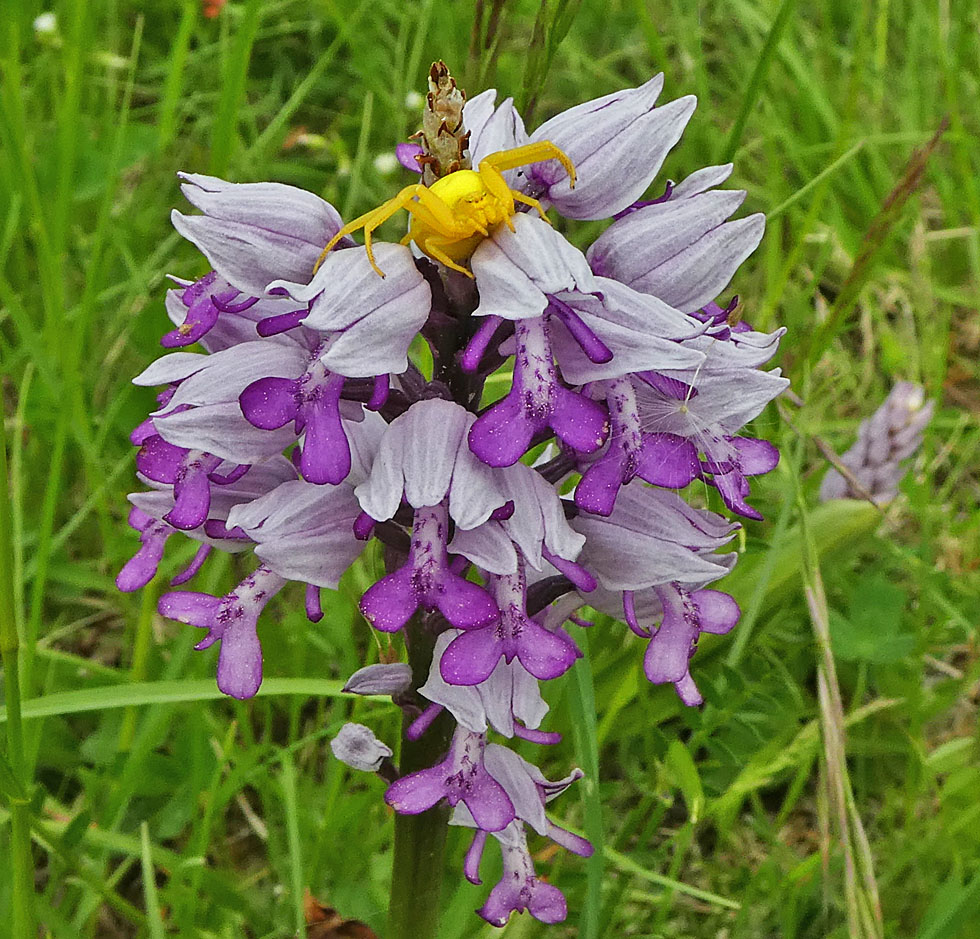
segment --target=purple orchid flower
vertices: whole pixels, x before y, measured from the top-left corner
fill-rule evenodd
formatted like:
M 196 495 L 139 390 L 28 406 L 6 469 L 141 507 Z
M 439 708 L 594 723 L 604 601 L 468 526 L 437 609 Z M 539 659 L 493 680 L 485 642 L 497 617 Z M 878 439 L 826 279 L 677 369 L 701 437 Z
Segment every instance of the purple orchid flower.
M 491 744 L 486 749 L 484 762 L 490 775 L 500 783 L 514 806 L 516 819 L 502 831 L 492 833 L 501 846 L 504 865 L 504 875 L 478 913 L 494 925 L 505 925 L 511 913 L 527 911 L 544 923 L 561 922 L 567 913 L 566 901 L 560 891 L 538 879 L 527 847 L 524 822 L 579 856 L 590 857 L 594 850 L 588 841 L 561 828 L 548 820 L 544 811 L 545 803 L 555 798 L 584 774 L 576 768 L 566 779 L 549 782 L 537 768 L 506 748 Z M 479 867 L 488 832 L 475 820 L 465 804 L 456 806 L 450 824 L 478 828 L 464 864 L 465 876 L 473 883 L 480 884 Z
M 453 641 L 442 655 L 440 669 L 443 678 L 451 684 L 474 685 L 487 681 L 502 657 L 508 664 L 517 658 L 528 672 L 536 678 L 546 680 L 558 677 L 571 667 L 580 653 L 571 641 L 561 634 L 549 631 L 528 615 L 526 609 L 526 583 L 523 564 L 519 564 L 517 572 L 494 578 L 494 593 L 500 613 L 497 623 L 464 632 Z
M 173 485 L 174 506 L 163 519 L 175 528 L 185 530 L 195 529 L 203 524 L 209 513 L 212 485 L 227 485 L 240 479 L 248 469 L 248 465 L 226 465 L 222 458 L 200 450 L 191 450 L 168 443 L 157 433 L 144 438 L 135 461 L 138 471 L 146 480 Z
M 402 777 L 389 786 L 384 797 L 387 804 L 401 814 L 416 814 L 428 810 L 445 798 L 451 807 L 463 802 L 479 827 L 486 832 L 500 831 L 512 822 L 515 816 L 513 804 L 502 786 L 489 773 L 484 765 L 485 735 L 457 728 L 447 758 L 434 766 Z
M 437 505 L 416 509 L 409 558 L 405 565 L 380 580 L 365 592 L 360 602 L 360 611 L 376 629 L 387 632 L 395 632 L 403 627 L 420 606 L 428 610 L 439 610 L 451 625 L 463 629 L 479 629 L 499 620 L 500 613 L 492 597 L 481 587 L 456 574 L 450 569 L 446 548 L 448 524 L 448 506 L 443 502 Z
M 758 519 L 762 516 L 744 501 L 749 488 L 745 477 L 769 472 L 778 463 L 778 451 L 769 442 L 735 436 L 735 432 L 757 413 L 789 384 L 776 370 L 765 372 L 747 368 L 717 371 L 707 366 L 695 373 L 673 372 L 675 379 L 684 374 L 684 379 L 670 383 L 634 379 L 635 407 L 642 428 L 675 435 L 685 439 L 705 456 L 696 473 L 716 487 L 729 508 L 744 516 Z
M 515 823 L 505 831 L 507 836 L 496 838 L 501 846 L 503 869 L 501 878 L 477 913 L 490 924 L 501 927 L 506 925 L 512 913 L 528 911 L 536 920 L 546 924 L 562 923 L 567 918 L 567 900 L 558 888 L 538 878 L 527 845 L 523 825 Z M 478 831 L 467 857 L 465 869 L 469 880 L 480 883 L 476 871 L 487 836 L 486 832 Z
M 179 302 L 186 312 L 181 323 L 161 338 L 161 345 L 167 348 L 189 346 L 199 341 L 212 330 L 221 314 L 242 314 L 258 302 L 258 297 L 246 297 L 212 271 L 199 280 L 179 291 Z
M 740 610 L 733 598 L 723 592 L 705 589 L 689 591 L 677 584 L 668 584 L 654 588 L 663 610 L 662 622 L 651 638 L 644 657 L 644 673 L 652 683 L 673 683 L 681 700 L 688 706 L 699 706 L 703 700 L 690 674 L 688 662 L 696 650 L 698 638 L 701 632 L 725 634 L 735 626 L 740 616 Z
M 612 428 L 608 450 L 586 470 L 575 491 L 575 502 L 582 509 L 603 516 L 610 515 L 620 488 L 636 477 L 652 484 L 677 489 L 682 488 L 698 476 L 700 467 L 696 448 L 691 442 L 674 433 L 643 433 L 634 391 L 629 381 L 623 378 L 604 382 L 604 391 Z
M 194 647 L 200 650 L 220 642 L 217 674 L 218 688 L 226 694 L 239 699 L 250 698 L 256 694 L 262 680 L 262 653 L 256 630 L 258 616 L 266 604 L 285 584 L 287 580 L 261 565 L 232 591 L 221 598 L 190 591 L 173 591 L 163 594 L 158 603 L 158 610 L 162 616 L 208 630 L 208 635 Z
M 509 663 L 499 659 L 490 677 L 476 685 L 455 685 L 447 683 L 441 674 L 441 660 L 450 644 L 464 632 L 450 629 L 438 636 L 427 681 L 419 688 L 419 693 L 433 703 L 419 719 L 422 730 L 444 709 L 448 709 L 459 724 L 476 733 L 484 733 L 489 726 L 506 738 L 517 737 L 539 743 L 556 743 L 559 736 L 538 730 L 549 708 L 541 695 L 538 681 L 521 664 L 516 658 Z M 410 730 L 409 738 L 416 739 L 420 731 Z
M 288 461 L 281 457 L 251 467 L 238 479 L 212 490 L 207 516 L 199 526 L 189 530 L 179 529 L 166 520 L 175 509 L 174 487 L 163 487 L 153 491 L 131 494 L 128 499 L 134 504 L 129 517 L 130 526 L 140 533 L 141 547 L 120 571 L 116 581 L 118 588 L 125 592 L 137 590 L 149 583 L 156 574 L 168 539 L 178 531 L 203 543 L 189 566 L 172 580 L 174 586 L 187 582 L 195 575 L 213 548 L 235 553 L 251 547 L 253 543 L 243 531 L 224 524 L 235 506 L 256 499 L 282 482 L 295 478 L 295 472 Z
M 605 410 L 595 402 L 562 386 L 558 380 L 548 339 L 547 326 L 543 320 L 526 320 L 515 323 L 517 347 L 512 388 L 508 395 L 478 418 L 469 434 L 469 444 L 474 453 L 490 466 L 503 467 L 516 463 L 531 444 L 535 434 L 549 426 L 567 446 L 584 453 L 595 452 L 603 443 L 608 433 L 608 420 Z

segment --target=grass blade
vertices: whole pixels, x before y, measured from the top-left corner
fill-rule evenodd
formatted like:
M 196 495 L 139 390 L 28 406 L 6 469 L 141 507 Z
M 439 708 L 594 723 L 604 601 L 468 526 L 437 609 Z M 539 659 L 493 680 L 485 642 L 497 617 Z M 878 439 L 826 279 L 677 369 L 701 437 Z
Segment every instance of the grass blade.
M 568 694 L 573 742 L 577 760 L 586 775 L 580 781 L 583 806 L 585 835 L 593 845 L 594 853 L 586 862 L 586 894 L 579 921 L 579 939 L 596 939 L 599 934 L 602 900 L 601 893 L 605 863 L 604 829 L 598 785 L 600 776 L 597 737 L 596 706 L 587 632 L 580 633 L 580 646 L 585 656 L 571 671 L 572 679 Z
M 126 685 L 102 687 L 55 693 L 33 699 L 23 704 L 22 719 L 31 719 L 143 705 L 171 704 L 228 699 L 210 679 L 131 683 Z M 308 678 L 270 678 L 264 680 L 256 697 L 297 695 L 306 697 L 357 698 L 342 692 L 344 681 L 330 679 Z M 0 723 L 7 722 L 9 709 L 0 707 Z M 378 698 L 379 703 L 391 699 Z
M 163 920 L 155 877 L 155 871 L 152 854 L 148 823 L 144 820 L 140 825 L 142 877 L 145 903 L 148 916 L 147 921 L 150 939 L 165 939 L 165 932 Z

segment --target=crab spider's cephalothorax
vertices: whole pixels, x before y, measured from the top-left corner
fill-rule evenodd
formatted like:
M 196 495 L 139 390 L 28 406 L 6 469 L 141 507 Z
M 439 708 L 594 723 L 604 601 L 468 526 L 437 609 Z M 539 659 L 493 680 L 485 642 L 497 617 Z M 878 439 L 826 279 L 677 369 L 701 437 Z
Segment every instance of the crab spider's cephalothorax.
M 538 201 L 510 188 L 501 173 L 507 170 L 552 159 L 558 160 L 568 173 L 571 187 L 575 184 L 576 174 L 572 162 L 564 152 L 549 141 L 542 141 L 491 154 L 481 161 L 477 170 L 458 170 L 438 179 L 430 188 L 420 184 L 409 185 L 391 199 L 342 227 L 326 246 L 315 266 L 314 271 L 340 239 L 359 229 L 364 228 L 365 247 L 371 264 L 379 276 L 385 276 L 376 263 L 372 248 L 372 232 L 402 208 L 412 215 L 409 230 L 400 243 L 414 242 L 426 255 L 472 278 L 472 273 L 460 263 L 468 260 L 482 240 L 500 223 L 514 230 L 512 218 L 516 210 L 515 201 L 533 207 L 547 221 L 542 207 Z

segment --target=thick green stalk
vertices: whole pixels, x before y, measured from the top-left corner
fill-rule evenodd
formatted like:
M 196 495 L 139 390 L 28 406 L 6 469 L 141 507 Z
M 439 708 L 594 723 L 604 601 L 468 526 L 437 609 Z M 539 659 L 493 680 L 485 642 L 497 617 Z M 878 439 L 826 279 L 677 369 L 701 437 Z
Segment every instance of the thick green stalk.
M 387 939 L 415 939 L 437 936 L 439 924 L 444 851 L 448 832 L 449 807 L 441 805 L 419 815 L 396 815 L 392 874 Z M 452 728 L 452 720 L 444 712 L 418 741 L 403 740 L 400 759 L 401 775 L 432 766 L 442 758 L 447 749 Z M 408 626 L 409 659 L 413 672 L 413 687 L 423 684 L 432 660 L 434 637 L 426 632 L 416 617 Z
M 11 864 L 13 876 L 12 909 L 13 935 L 26 937 L 35 936 L 37 931 L 34 913 L 34 868 L 31 848 L 29 795 L 31 788 L 25 757 L 21 713 L 19 655 L 19 643 L 13 600 L 13 554 L 3 395 L 0 387 L 0 653 L 2 657 L 6 712 L 7 757 L 20 791 L 11 794 L 10 803 L 11 829 Z

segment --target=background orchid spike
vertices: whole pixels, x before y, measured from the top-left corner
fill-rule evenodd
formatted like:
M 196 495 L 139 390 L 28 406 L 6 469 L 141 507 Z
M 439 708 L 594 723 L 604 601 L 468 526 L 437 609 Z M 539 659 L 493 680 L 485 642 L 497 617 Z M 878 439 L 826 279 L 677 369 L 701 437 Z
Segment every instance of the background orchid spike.
M 896 384 L 880 407 L 859 425 L 857 441 L 839 460 L 848 477 L 832 466 L 821 483 L 820 496 L 822 501 L 845 498 L 870 498 L 878 504 L 890 502 L 898 493 L 898 487 L 908 468 L 908 460 L 915 455 L 922 443 L 924 430 L 932 418 L 935 402 L 926 400 L 923 386 L 903 381 Z
M 384 664 L 364 663 L 344 689 L 359 695 L 387 695 L 405 713 L 398 772 L 391 747 L 360 724 L 346 724 L 330 745 L 338 760 L 386 778 L 385 802 L 415 822 L 396 821 L 395 883 L 441 879 L 415 863 L 445 838 L 446 806 L 455 807 L 451 822 L 477 829 L 462 872 L 477 884 L 482 849 L 492 834 L 503 852 L 504 876 L 477 912 L 496 926 L 523 910 L 547 924 L 564 920 L 568 905 L 559 888 L 540 878 L 526 840 L 526 827 L 585 857 L 592 845 L 546 817 L 543 807 L 583 773 L 565 766 L 556 784 L 505 744 L 516 739 L 548 747 L 560 742 L 564 727 L 547 725 L 546 683 L 584 664 L 572 627 L 591 625 L 574 612 L 586 602 L 644 640 L 635 654 L 651 684 L 670 684 L 686 706 L 713 696 L 709 682 L 701 692 L 689 667 L 700 636 L 735 628 L 740 606 L 712 584 L 730 572 L 737 555 L 721 553 L 740 525 L 701 505 L 709 484 L 718 491 L 711 504 L 756 520 L 746 481 L 775 467 L 778 451 L 741 431 L 787 383 L 777 370 L 763 371 L 782 336 L 729 322 L 723 289 L 762 235 L 762 218 L 728 221 L 746 194 L 711 189 L 727 179 L 730 165 L 696 172 L 652 202 L 640 199 L 694 111 L 692 97 L 658 105 L 663 76 L 558 114 L 529 136 L 510 99 L 495 107 L 492 89 L 467 102 L 443 63 L 435 63 L 423 120 L 422 179 L 346 225 L 332 206 L 295 188 L 182 174 L 184 193 L 204 215 L 173 215 L 176 228 L 208 257 L 214 270 L 169 292 L 167 348 L 199 343 L 205 352 L 175 351 L 147 368 L 135 383 L 163 387 L 152 413 L 133 434 L 140 477 L 152 491 L 132 496 L 140 548 L 118 576 L 120 590 L 137 590 L 154 576 L 172 536 L 182 532 L 203 546 L 176 584 L 192 579 L 213 549 L 256 555 L 254 572 L 221 596 L 190 589 L 168 591 L 158 602 L 162 615 L 207 631 L 197 649 L 219 645 L 218 685 L 236 699 L 253 696 L 262 684 L 264 650 L 282 639 L 258 621 L 277 593 L 317 623 L 331 612 L 333 591 L 373 537 L 383 545 L 384 572 L 360 566 L 358 609 L 372 627 L 388 636 Z M 571 230 L 572 242 L 545 217 L 548 206 L 570 219 L 607 219 L 605 232 Z M 423 927 L 394 899 L 390 936 L 436 935 L 435 925 Z M 412 217 L 400 245 L 373 240 L 376 228 L 402 208 Z M 600 616 L 591 641 L 620 643 L 618 629 Z M 419 334 L 430 346 L 431 372 L 415 344 Z M 501 384 L 484 384 L 501 365 L 512 374 Z M 365 251 L 346 237 L 363 227 Z

